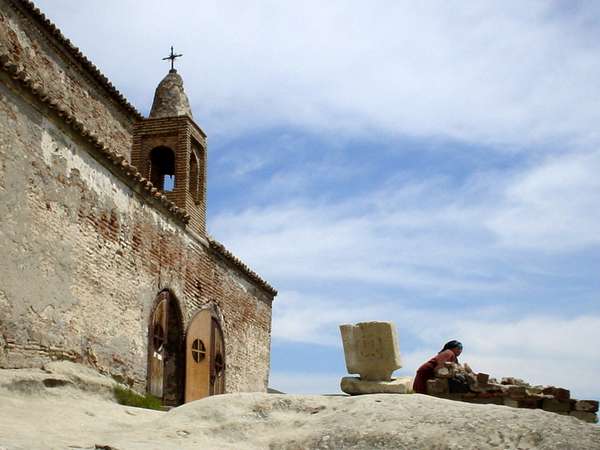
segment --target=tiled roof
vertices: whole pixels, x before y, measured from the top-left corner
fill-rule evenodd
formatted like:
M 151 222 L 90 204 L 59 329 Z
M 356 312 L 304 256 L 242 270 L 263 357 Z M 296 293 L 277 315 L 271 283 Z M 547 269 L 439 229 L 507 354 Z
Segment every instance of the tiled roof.
M 44 15 L 35 5 L 31 0 L 12 0 L 15 4 L 22 5 L 27 12 L 56 39 L 67 49 L 74 59 L 78 61 L 91 75 L 101 86 L 105 88 L 112 97 L 123 107 L 137 119 L 143 119 L 142 114 L 132 105 L 127 100 L 115 87 L 105 75 L 101 73 L 99 69 L 67 38 L 63 35 L 59 28 Z
M 185 223 L 189 222 L 190 216 L 186 211 L 178 207 L 172 202 L 148 180 L 142 176 L 135 166 L 130 163 L 124 156 L 113 150 L 106 144 L 100 140 L 94 132 L 89 130 L 82 121 L 73 116 L 67 107 L 60 102 L 52 98 L 41 85 L 37 84 L 22 65 L 13 63 L 8 53 L 0 53 L 0 70 L 4 70 L 15 80 L 22 84 L 28 91 L 51 109 L 55 111 L 57 115 L 75 131 L 92 144 L 97 151 L 121 173 L 124 177 L 129 179 L 133 185 L 138 187 L 139 192 L 157 202 L 175 218 Z

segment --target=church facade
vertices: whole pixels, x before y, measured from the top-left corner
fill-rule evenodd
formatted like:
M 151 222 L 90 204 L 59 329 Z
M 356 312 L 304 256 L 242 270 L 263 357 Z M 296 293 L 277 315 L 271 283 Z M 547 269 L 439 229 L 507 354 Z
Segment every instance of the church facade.
M 171 406 L 222 392 L 266 391 L 268 381 L 272 303 L 277 291 L 206 232 L 206 135 L 194 120 L 180 75 L 173 68 L 158 85 L 150 115 L 144 118 L 75 46 L 28 0 L 0 0 L 0 368 L 41 367 L 50 360 L 66 359 L 87 364 L 141 391 L 149 391 Z

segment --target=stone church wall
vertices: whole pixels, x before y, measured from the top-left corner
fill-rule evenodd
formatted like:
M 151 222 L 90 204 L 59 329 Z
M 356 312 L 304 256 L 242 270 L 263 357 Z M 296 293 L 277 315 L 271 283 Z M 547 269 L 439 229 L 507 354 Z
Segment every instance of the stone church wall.
M 0 70 L 0 367 L 38 367 L 52 359 L 67 359 L 87 363 L 142 390 L 146 384 L 148 324 L 154 299 L 162 289 L 169 289 L 179 302 L 184 316 L 184 330 L 197 309 L 209 307 L 221 317 L 226 349 L 226 392 L 266 391 L 269 365 L 272 288 L 257 283 L 253 273 L 240 269 L 240 263 L 217 244 L 186 231 L 181 214 L 170 213 L 119 166 L 108 163 L 105 151 L 67 119 L 72 116 L 93 130 L 98 139 L 129 156 L 131 137 L 129 127 L 137 118 L 107 95 L 103 97 L 96 82 L 72 67 L 62 69 L 54 47 L 30 37 L 21 27 L 24 19 L 0 0 L 0 65 L 6 70 Z M 41 101 L 34 84 L 19 75 L 21 67 L 39 77 L 49 98 Z M 19 50 L 22 65 L 15 67 L 2 47 L 8 43 Z
M 131 146 L 131 130 L 136 119 L 141 118 L 140 114 L 117 92 L 104 75 L 62 36 L 58 30 L 53 34 L 48 34 L 39 17 L 28 13 L 27 2 L 13 2 L 9 0 L 0 0 L 0 53 L 8 55 L 11 63 L 25 67 L 36 88 L 42 90 L 67 111 L 86 124 L 87 128 L 103 142 L 110 142 L 112 148 L 129 159 Z M 107 96 L 107 89 L 115 94 Z M 67 51 L 68 46 L 76 51 Z

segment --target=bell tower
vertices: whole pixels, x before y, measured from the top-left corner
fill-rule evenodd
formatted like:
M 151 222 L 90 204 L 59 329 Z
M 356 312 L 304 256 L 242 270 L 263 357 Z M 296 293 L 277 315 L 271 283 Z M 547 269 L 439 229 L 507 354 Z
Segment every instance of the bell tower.
M 194 121 L 187 96 L 184 90 L 182 78 L 173 67 L 174 58 L 182 55 L 175 55 L 171 46 L 171 55 L 165 59 L 171 59 L 171 68 L 156 89 L 153 104 L 149 117 L 140 121 L 134 125 L 132 152 L 132 162 L 140 172 L 147 179 L 170 200 L 190 215 L 189 226 L 202 237 L 206 237 L 206 135 Z

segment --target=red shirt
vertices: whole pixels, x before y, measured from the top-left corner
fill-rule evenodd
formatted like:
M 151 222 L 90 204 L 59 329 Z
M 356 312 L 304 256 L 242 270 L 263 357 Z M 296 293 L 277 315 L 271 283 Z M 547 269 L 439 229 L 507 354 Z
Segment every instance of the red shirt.
M 457 358 L 455 354 L 452 350 L 448 349 L 436 355 L 419 367 L 418 371 L 432 371 L 432 372 L 436 369 L 444 366 L 446 362 L 451 362 L 456 363 L 458 362 Z
M 418 368 L 413 384 L 413 390 L 418 393 L 427 394 L 427 380 L 433 378 L 435 370 L 436 369 L 444 366 L 446 362 L 458 363 L 458 359 L 452 350 L 448 349 L 436 355 Z

